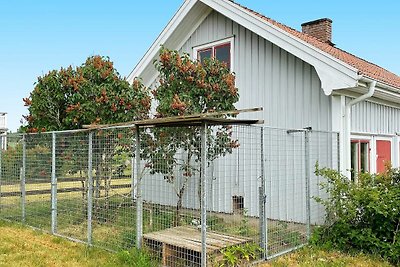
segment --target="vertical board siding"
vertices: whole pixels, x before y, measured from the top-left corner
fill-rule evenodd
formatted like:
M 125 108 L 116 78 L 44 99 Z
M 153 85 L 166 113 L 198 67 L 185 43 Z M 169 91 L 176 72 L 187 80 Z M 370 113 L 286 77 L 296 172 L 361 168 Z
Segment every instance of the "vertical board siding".
M 214 10 L 204 21 L 187 41 L 179 50 L 192 56 L 193 47 L 214 41 L 235 36 L 234 59 L 234 70 L 237 77 L 236 84 L 239 89 L 240 98 L 237 108 L 264 107 L 263 116 L 259 113 L 241 115 L 248 117 L 264 117 L 266 125 L 276 127 L 301 128 L 311 126 L 317 130 L 331 130 L 330 98 L 323 94 L 318 76 L 314 68 L 308 64 L 222 15 Z
M 354 132 L 368 133 L 381 134 L 389 134 L 393 135 L 397 132 L 400 132 L 400 109 L 366 101 L 364 101 L 357 104 L 352 107 L 351 120 L 351 130 Z M 350 98 L 347 98 L 347 101 L 350 101 Z
M 309 127 L 314 129 L 327 131 L 331 130 L 331 99 L 323 94 L 318 76 L 314 68 L 308 64 L 222 15 L 213 11 L 203 22 L 187 41 L 179 50 L 182 53 L 187 53 L 193 57 L 193 47 L 234 36 L 234 71 L 236 75 L 236 85 L 239 89 L 240 99 L 237 108 L 263 107 L 263 112 L 241 114 L 240 117 L 264 119 L 267 126 L 295 129 Z M 264 136 L 266 159 L 265 157 L 267 182 L 268 210 L 269 218 L 291 221 L 304 222 L 305 214 L 304 146 L 301 137 L 287 135 L 285 130 L 279 135 L 269 136 L 267 130 Z M 243 196 L 245 208 L 250 216 L 258 216 L 259 182 L 259 165 L 255 165 L 260 155 L 239 152 L 215 161 L 212 166 L 212 178 L 209 182 L 210 189 L 209 200 L 213 202 L 212 211 L 232 213 L 232 196 Z M 191 203 L 190 196 L 186 194 L 184 207 L 193 208 L 198 207 L 197 201 Z M 158 198 L 164 204 L 173 204 L 176 200 L 171 200 L 169 196 L 160 194 Z M 253 148 L 249 145 L 240 148 L 242 152 Z M 314 187 L 312 194 L 319 195 L 319 189 Z M 161 177 L 156 185 L 161 187 L 164 182 Z M 193 192 L 196 185 L 192 184 L 189 191 Z M 257 144 L 250 144 L 261 147 L 261 141 Z M 314 223 L 322 218 L 313 218 Z M 269 134 L 276 134 L 272 130 Z M 166 193 L 173 195 L 173 191 Z

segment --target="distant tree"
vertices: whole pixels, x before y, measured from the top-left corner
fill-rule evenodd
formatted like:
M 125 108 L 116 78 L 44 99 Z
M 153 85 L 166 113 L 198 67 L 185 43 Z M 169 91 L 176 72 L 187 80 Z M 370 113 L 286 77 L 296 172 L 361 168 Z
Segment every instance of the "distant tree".
M 112 62 L 107 58 L 99 56 L 92 56 L 87 59 L 86 62 L 79 67 L 74 68 L 70 67 L 51 71 L 42 77 L 38 77 L 38 79 L 33 90 L 28 98 L 23 99 L 25 104 L 28 108 L 29 115 L 24 116 L 27 124 L 23 129 L 27 132 L 35 132 L 74 129 L 78 129 L 87 124 L 104 124 L 129 121 L 131 120 L 147 118 L 149 113 L 151 103 L 151 99 L 147 90 L 139 80 L 135 80 L 131 85 L 121 77 L 114 67 Z
M 28 108 L 29 115 L 24 116 L 27 123 L 21 130 L 31 133 L 75 129 L 79 129 L 88 124 L 106 124 L 131 121 L 148 118 L 151 104 L 150 91 L 136 78 L 131 85 L 119 75 L 109 58 L 98 56 L 91 56 L 80 66 L 75 68 L 71 67 L 51 71 L 43 77 L 39 77 L 29 97 L 22 100 Z M 115 133 L 111 130 L 99 131 L 93 137 L 93 163 L 96 170 L 95 183 L 95 197 L 100 198 L 100 188 L 101 179 L 104 179 L 105 193 L 106 198 L 109 192 L 113 169 L 118 168 L 114 162 L 114 158 L 124 152 L 119 144 L 121 138 L 120 133 Z M 57 135 L 57 145 L 61 152 L 56 159 L 62 161 L 60 171 L 72 173 L 80 173 L 83 188 L 87 182 L 82 176 L 86 169 L 87 155 L 87 135 L 80 135 L 75 133 L 73 138 L 67 135 Z M 130 146 L 124 149 L 129 150 Z
M 164 117 L 211 112 L 227 111 L 236 110 L 234 105 L 239 99 L 238 91 L 235 85 L 235 76 L 230 71 L 225 64 L 213 59 L 201 63 L 190 59 L 189 55 L 181 55 L 176 51 L 171 51 L 163 48 L 155 65 L 159 73 L 159 85 L 151 92 L 157 102 L 156 117 Z M 201 171 L 195 163 L 200 161 L 201 154 L 200 145 L 200 127 L 186 127 L 184 128 L 152 128 L 153 139 L 148 139 L 147 149 L 149 150 L 148 166 L 151 173 L 163 174 L 165 181 L 172 185 L 178 199 L 176 207 L 176 225 L 178 225 L 183 198 L 191 178 Z M 208 154 L 208 160 L 212 161 L 218 157 L 232 152 L 233 148 L 238 147 L 238 142 L 232 138 L 232 131 L 230 126 L 215 127 L 207 132 Z

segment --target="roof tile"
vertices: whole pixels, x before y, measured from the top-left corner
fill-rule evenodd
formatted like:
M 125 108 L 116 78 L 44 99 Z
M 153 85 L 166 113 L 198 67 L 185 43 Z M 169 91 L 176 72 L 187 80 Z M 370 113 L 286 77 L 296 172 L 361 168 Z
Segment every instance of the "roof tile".
M 264 20 L 311 45 L 352 66 L 358 70 L 359 74 L 378 81 L 387 85 L 398 88 L 400 89 L 400 76 L 397 75 L 377 65 L 367 61 L 343 50 L 321 41 L 314 37 L 296 30 L 263 15 L 255 11 L 230 0 L 233 3 L 239 7 L 248 11 Z

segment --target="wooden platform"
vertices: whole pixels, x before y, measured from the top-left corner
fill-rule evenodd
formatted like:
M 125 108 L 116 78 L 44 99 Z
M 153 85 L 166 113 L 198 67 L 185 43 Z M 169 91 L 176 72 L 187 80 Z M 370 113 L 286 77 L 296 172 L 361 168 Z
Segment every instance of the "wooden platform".
M 181 226 L 167 229 L 161 231 L 144 234 L 143 237 L 144 244 L 149 245 L 157 243 L 162 245 L 162 262 L 163 266 L 173 266 L 174 258 L 177 258 L 177 252 L 179 251 L 186 250 L 189 255 L 201 255 L 201 231 L 197 228 L 189 226 Z M 207 232 L 207 255 L 215 257 L 221 256 L 220 250 L 224 248 L 236 245 L 248 243 L 252 239 L 212 232 Z

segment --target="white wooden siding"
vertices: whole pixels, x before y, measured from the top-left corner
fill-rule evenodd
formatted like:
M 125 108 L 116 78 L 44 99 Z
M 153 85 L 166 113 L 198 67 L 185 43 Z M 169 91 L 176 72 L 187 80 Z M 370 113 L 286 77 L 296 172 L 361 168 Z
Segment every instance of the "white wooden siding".
M 392 163 L 392 167 L 400 167 L 400 154 L 399 143 L 400 139 L 398 135 L 400 132 L 400 109 L 386 105 L 376 103 L 368 101 L 363 101 L 353 106 L 351 113 L 351 123 L 352 139 L 366 139 L 370 140 L 370 172 L 377 172 L 376 160 L 377 154 L 376 140 L 390 140 L 392 145 L 391 149 Z M 346 102 L 351 101 L 351 98 L 347 97 Z
M 368 101 L 364 101 L 357 104 L 352 107 L 351 116 L 351 128 L 352 132 L 367 133 L 382 134 L 386 134 L 393 135 L 398 132 L 400 132 L 400 109 L 380 104 L 374 103 Z M 349 101 L 349 98 L 346 99 Z
M 315 130 L 331 131 L 331 98 L 324 95 L 319 78 L 314 68 L 308 64 L 222 15 L 213 11 L 204 21 L 181 48 L 180 52 L 187 53 L 192 56 L 193 48 L 206 43 L 234 36 L 235 40 L 234 59 L 234 69 L 237 78 L 236 85 L 239 89 L 240 100 L 236 108 L 263 107 L 264 111 L 260 113 L 249 113 L 242 116 L 265 120 L 265 125 L 284 128 L 298 128 L 311 127 Z M 290 221 L 305 222 L 305 212 L 304 147 L 301 138 L 286 135 L 286 131 L 282 131 L 282 136 L 275 136 L 271 139 L 265 134 L 265 142 L 269 155 L 266 159 L 266 174 L 270 184 L 267 189 L 268 203 L 268 213 L 270 218 Z M 245 208 L 251 216 L 258 216 L 258 193 L 259 179 L 254 163 L 258 156 L 245 154 L 238 159 L 237 154 L 229 156 L 214 163 L 213 170 L 213 180 L 208 182 L 212 189 L 208 200 L 213 200 L 214 206 L 210 207 L 213 211 L 231 213 L 232 209 L 232 196 L 237 195 L 244 196 Z M 177 199 L 171 200 L 172 192 L 162 191 L 156 196 L 164 204 L 174 205 Z M 192 208 L 198 207 L 194 196 L 189 194 L 185 198 L 185 206 Z M 165 183 L 161 177 L 153 188 L 165 188 Z M 315 185 L 311 194 L 316 195 L 320 194 L 318 189 Z M 187 192 L 195 193 L 195 182 Z M 321 222 L 321 217 L 313 217 L 313 222 Z M 327 149 L 320 149 L 321 153 L 326 153 Z M 262 146 L 259 142 L 255 146 Z M 240 165 L 240 169 L 233 168 Z
M 301 128 L 310 126 L 317 130 L 331 130 L 330 97 L 324 95 L 317 73 L 313 67 L 234 22 L 220 14 L 214 11 L 205 20 L 182 47 L 180 51 L 192 55 L 193 47 L 213 41 L 235 36 L 235 43 L 234 68 L 237 78 L 236 84 L 239 89 L 240 99 L 237 108 L 264 107 L 263 115 L 259 113 L 245 115 L 258 118 L 263 117 L 266 125 L 276 127 Z

